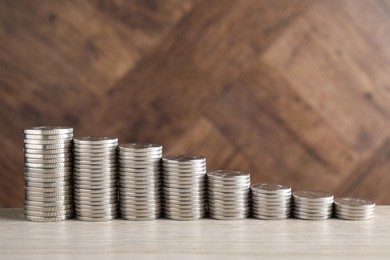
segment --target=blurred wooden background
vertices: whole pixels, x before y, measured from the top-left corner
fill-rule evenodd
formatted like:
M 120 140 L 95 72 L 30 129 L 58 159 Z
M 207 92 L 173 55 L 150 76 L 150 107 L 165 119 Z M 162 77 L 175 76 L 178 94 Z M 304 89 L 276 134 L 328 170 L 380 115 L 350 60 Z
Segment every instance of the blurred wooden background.
M 117 0 L 59 1 L 1 0 L 0 6 L 0 207 L 21 207 L 24 199 L 22 133 L 24 127 L 42 125 L 74 125 L 76 135 L 117 135 L 121 142 L 156 142 L 164 145 L 166 154 L 189 152 L 207 156 L 209 169 L 238 168 L 252 172 L 252 182 L 277 181 L 292 185 L 294 189 L 319 189 L 333 192 L 337 195 L 351 195 L 369 198 L 379 203 L 390 203 L 390 1 L 380 0 L 365 1 L 343 0 L 304 1 L 300 0 L 237 0 L 215 1 L 202 0 L 134 1 Z

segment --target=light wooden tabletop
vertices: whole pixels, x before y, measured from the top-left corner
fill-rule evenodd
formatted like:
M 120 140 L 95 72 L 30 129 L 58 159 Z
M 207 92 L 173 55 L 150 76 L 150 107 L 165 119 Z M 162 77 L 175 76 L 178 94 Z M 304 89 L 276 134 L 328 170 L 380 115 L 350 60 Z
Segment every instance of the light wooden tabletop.
M 109 258 L 122 259 L 162 259 L 202 259 L 273 258 L 315 259 L 321 258 L 332 259 L 351 257 L 355 259 L 390 259 L 390 206 L 378 206 L 375 219 L 367 221 L 348 221 L 333 219 L 322 221 L 306 221 L 294 219 L 275 221 L 268 221 L 253 219 L 238 221 L 222 221 L 207 219 L 196 221 L 183 222 L 161 219 L 155 221 L 141 222 L 118 220 L 97 223 L 85 222 L 74 220 L 52 223 L 37 223 L 24 221 L 22 209 L 0 209 L 0 258 L 33 259 L 37 258 L 42 259 L 105 259 Z

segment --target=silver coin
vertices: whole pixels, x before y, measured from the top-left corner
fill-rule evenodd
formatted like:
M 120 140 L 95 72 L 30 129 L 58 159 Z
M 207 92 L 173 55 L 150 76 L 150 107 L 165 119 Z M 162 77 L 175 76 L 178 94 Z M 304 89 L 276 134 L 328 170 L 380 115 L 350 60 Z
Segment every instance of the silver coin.
M 24 139 L 24 144 L 42 145 L 63 145 L 72 144 L 72 138 L 67 138 L 69 139 Z
M 32 168 L 36 168 L 43 169 L 50 168 L 55 169 L 58 167 L 71 167 L 72 165 L 72 161 L 65 161 L 67 162 L 63 162 L 49 163 L 33 163 L 25 162 L 25 167 Z
M 24 205 L 24 209 L 27 210 L 42 212 L 57 212 L 57 211 L 73 209 L 74 207 L 75 206 L 71 203 L 72 204 L 63 204 L 56 206 L 44 206 L 46 205 L 38 206 L 30 205 L 25 203 Z
M 227 179 L 231 179 L 229 178 L 236 179 L 242 179 L 244 180 L 250 178 L 250 174 L 247 172 L 242 171 L 240 170 L 236 170 L 229 169 L 225 170 L 218 170 L 211 172 L 207 173 L 207 177 L 210 179 L 222 179 L 220 178 Z
M 331 194 L 326 192 L 318 191 L 297 191 L 293 193 L 293 195 L 294 199 L 298 201 L 333 201 L 334 196 Z
M 331 210 L 324 210 L 326 209 L 319 211 L 308 211 L 296 210 L 294 207 L 292 211 L 295 215 L 295 213 L 307 215 L 312 216 L 317 216 L 332 215 L 333 213 L 333 211 Z
M 40 217 L 25 215 L 26 220 L 34 222 L 54 222 L 67 220 L 72 218 L 75 216 L 72 214 L 70 215 L 65 215 L 54 217 Z
M 260 201 L 277 201 L 275 200 L 284 201 L 288 201 L 292 200 L 292 198 L 291 194 L 282 195 L 264 194 L 257 194 L 254 192 L 252 192 L 252 198 L 257 200 Z
M 25 191 L 25 195 L 27 196 L 40 197 L 50 197 L 65 196 L 69 196 L 73 194 L 73 190 L 72 189 L 68 190 L 64 190 L 52 191 L 34 191 L 26 189 Z
M 349 210 L 346 211 L 342 210 L 335 210 L 335 214 L 351 216 L 358 216 L 371 215 L 375 214 L 375 210 L 358 211 L 356 210 L 353 211 Z
M 90 206 L 96 206 L 109 205 L 115 203 L 117 203 L 117 199 L 116 197 L 98 198 L 84 198 L 78 199 L 78 197 L 75 197 L 74 200 L 75 204 L 77 207 Z
M 114 137 L 98 137 L 86 136 L 88 137 L 84 137 L 76 138 L 74 140 L 75 144 L 93 144 L 91 145 L 98 144 L 117 144 L 118 142 L 118 138 Z
M 200 172 L 202 173 L 206 172 L 207 168 L 206 164 L 196 165 L 170 165 L 164 162 L 163 161 L 162 166 L 163 170 L 168 173 L 172 172 L 175 173 L 186 173 L 190 171 L 191 172 Z
M 119 145 L 120 149 L 134 151 L 162 151 L 162 145 L 149 143 L 127 143 Z
M 370 220 L 370 219 L 374 218 L 375 214 L 370 214 L 358 216 L 342 214 L 335 213 L 335 217 L 340 219 L 356 221 Z
M 292 216 L 288 214 L 284 215 L 270 216 L 258 214 L 252 214 L 254 218 L 265 220 L 282 220 L 287 219 L 291 217 Z
M 24 148 L 27 149 L 39 149 L 50 150 L 63 149 L 67 149 L 72 147 L 72 144 L 70 143 L 64 143 L 62 144 L 24 144 Z
M 56 207 L 64 205 L 71 204 L 74 202 L 72 201 L 66 201 L 62 200 L 49 202 L 41 201 L 34 201 L 26 200 L 24 201 L 25 205 L 41 207 Z
M 55 126 L 38 126 L 40 127 L 25 128 L 24 130 L 24 134 L 39 135 L 51 135 L 64 134 L 68 134 L 73 133 L 73 128 L 69 127 Z
M 75 199 L 82 200 L 96 199 L 97 200 L 104 198 L 104 199 L 113 198 L 117 198 L 117 193 L 115 190 L 108 192 L 94 193 L 82 192 L 78 192 L 76 189 L 74 192 Z
M 119 216 L 116 214 L 114 215 L 98 217 L 91 217 L 77 216 L 76 214 L 76 218 L 79 220 L 91 222 L 97 222 L 108 221 L 116 219 Z
M 157 219 L 161 217 L 161 214 L 150 215 L 146 216 L 135 216 L 122 214 L 121 217 L 126 220 L 137 221 L 149 221 Z
M 39 159 L 48 160 L 53 159 L 68 158 L 72 158 L 72 156 L 71 152 L 66 152 L 68 153 L 50 154 L 33 153 L 33 154 L 28 153 L 24 153 L 25 158 L 34 159 Z
M 293 213 L 294 217 L 305 220 L 325 220 L 331 218 L 332 215 L 315 216 L 307 215 L 308 214 L 297 213 Z
M 37 192 L 49 192 L 66 191 L 73 191 L 73 188 L 71 184 L 69 182 L 69 185 L 60 186 L 58 187 L 44 188 L 38 187 L 24 186 L 24 187 L 26 191 Z
M 119 151 L 118 158 L 121 161 L 127 162 L 125 161 L 133 161 L 137 162 L 141 161 L 148 162 L 157 162 L 162 163 L 162 161 L 161 157 L 157 155 L 153 156 L 146 156 L 134 155 L 124 154 L 120 152 Z
M 72 174 L 70 173 L 61 173 L 57 175 L 51 174 L 44 175 L 42 174 L 30 174 L 25 173 L 24 178 L 26 186 L 43 187 L 56 187 L 64 185 L 70 185 L 72 181 Z
M 298 204 L 294 202 L 294 208 L 298 210 L 316 210 L 318 211 L 324 209 L 329 209 L 329 210 L 333 208 L 331 203 L 324 205 L 313 205 L 307 204 L 309 205 L 302 204 Z
M 252 192 L 254 192 L 264 194 L 269 194 L 278 195 L 285 194 L 283 195 L 290 194 L 291 194 L 291 187 L 289 186 L 273 183 L 259 183 L 257 184 L 253 184 L 251 187 Z
M 222 178 L 217 180 L 213 180 L 209 178 L 207 178 L 208 182 L 210 187 L 227 187 L 236 188 L 244 187 L 248 189 L 250 189 L 250 179 L 242 180 L 236 180 L 231 178 L 226 180 L 222 179 Z
M 164 161 L 173 162 L 183 163 L 192 162 L 190 163 L 197 162 L 203 162 L 207 159 L 203 156 L 188 154 L 173 154 L 175 155 L 164 156 Z
M 48 159 L 40 159 L 30 158 L 26 158 L 23 160 L 27 163 L 42 164 L 56 164 L 60 163 L 71 162 L 72 160 L 72 158 L 68 157 L 63 157 L 65 158 Z
M 143 175 L 127 174 L 128 173 L 121 174 L 123 173 L 119 173 L 119 176 L 120 180 L 139 181 L 150 181 L 161 180 L 161 177 L 159 172 L 151 172 L 153 173 Z
M 193 215 L 183 216 L 171 214 L 168 214 L 165 216 L 169 219 L 179 221 L 194 221 L 199 220 L 205 217 L 205 214 L 201 214 Z
M 51 211 L 46 212 L 42 211 L 36 211 L 32 210 L 24 209 L 24 214 L 29 216 L 44 217 L 56 217 L 66 215 L 70 215 L 74 214 L 74 210 L 72 209 L 65 210 Z
M 343 208 L 348 208 L 352 209 L 359 208 L 359 209 L 364 208 L 373 208 L 375 207 L 375 203 L 371 201 L 363 199 L 357 198 L 338 198 L 334 200 L 334 204 Z
M 118 206 L 116 203 L 112 205 L 105 205 L 105 207 L 101 206 L 87 206 L 89 207 L 81 206 L 77 206 L 77 204 L 75 208 L 76 210 L 76 214 L 82 215 L 86 216 L 86 215 L 105 214 L 117 213 L 119 210 Z
M 235 209 L 237 210 L 229 209 L 230 210 L 224 209 L 210 208 L 209 207 L 208 212 L 211 215 L 215 215 L 227 217 L 233 217 L 238 215 L 242 216 L 243 215 L 249 216 L 250 214 L 250 209 Z
M 92 158 L 99 157 L 117 157 L 117 151 L 115 147 L 113 148 L 93 149 L 86 149 L 88 150 L 82 149 L 76 149 L 78 148 L 73 149 L 73 153 L 74 157 L 84 158 L 85 157 L 89 158 L 90 157 L 94 157 Z
M 210 217 L 214 219 L 221 220 L 241 220 L 245 219 L 249 217 L 249 213 L 245 213 L 243 214 L 239 214 L 232 216 L 227 216 L 215 214 L 209 214 Z
M 46 135 L 28 134 L 24 134 L 24 139 L 42 140 L 48 140 L 69 139 L 73 139 L 73 133 L 69 133 L 67 134 L 60 134 Z
M 42 148 L 38 149 L 34 148 L 23 148 L 24 154 L 30 154 L 28 155 L 35 154 L 49 155 L 66 154 L 64 153 L 68 154 L 72 152 L 72 147 L 70 146 L 65 148 L 51 149 L 46 149 Z

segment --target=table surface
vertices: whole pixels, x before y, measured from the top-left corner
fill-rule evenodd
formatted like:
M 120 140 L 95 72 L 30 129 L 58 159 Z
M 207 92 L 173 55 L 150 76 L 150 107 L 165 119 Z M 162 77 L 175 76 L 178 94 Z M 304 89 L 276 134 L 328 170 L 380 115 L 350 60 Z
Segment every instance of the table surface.
M 163 219 L 142 222 L 121 220 L 120 219 L 108 222 L 86 222 L 74 220 L 50 223 L 39 223 L 24 221 L 23 209 L 0 209 L 0 258 L 57 259 L 67 258 L 76 259 L 105 259 L 113 257 L 117 259 L 127 259 L 131 256 L 144 259 L 154 258 L 167 259 L 191 259 L 200 258 L 204 259 L 271 258 L 289 258 L 310 259 L 317 258 L 336 259 L 351 256 L 355 259 L 390 259 L 390 206 L 377 206 L 376 215 L 374 219 L 367 221 L 348 221 L 336 219 L 331 219 L 323 221 L 307 221 L 295 219 L 269 221 L 253 219 L 249 219 L 238 221 L 221 221 L 209 219 L 182 222 Z

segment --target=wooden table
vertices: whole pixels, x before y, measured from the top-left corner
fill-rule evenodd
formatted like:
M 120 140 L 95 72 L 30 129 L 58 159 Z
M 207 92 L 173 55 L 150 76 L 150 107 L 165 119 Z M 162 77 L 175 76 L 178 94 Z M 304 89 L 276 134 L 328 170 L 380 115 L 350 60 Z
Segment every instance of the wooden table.
M 221 221 L 205 219 L 199 221 L 183 222 L 160 219 L 155 221 L 141 222 L 118 220 L 97 223 L 85 222 L 74 220 L 52 223 L 37 223 L 24 221 L 22 209 L 0 209 L 0 258 L 51 259 L 88 259 L 105 259 L 109 258 L 122 259 L 153 259 L 157 258 L 174 259 L 226 259 L 249 258 L 258 259 L 264 257 L 304 259 L 330 259 L 352 257 L 356 259 L 390 259 L 390 206 L 378 206 L 375 218 L 369 221 L 347 221 L 336 219 L 332 219 L 324 221 L 306 221 L 294 219 L 279 221 L 265 221 L 254 219 L 249 219 L 241 221 Z

